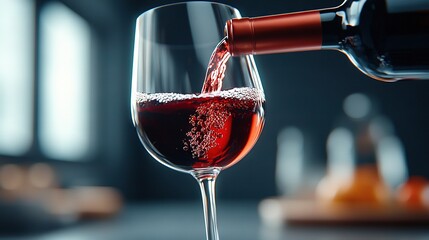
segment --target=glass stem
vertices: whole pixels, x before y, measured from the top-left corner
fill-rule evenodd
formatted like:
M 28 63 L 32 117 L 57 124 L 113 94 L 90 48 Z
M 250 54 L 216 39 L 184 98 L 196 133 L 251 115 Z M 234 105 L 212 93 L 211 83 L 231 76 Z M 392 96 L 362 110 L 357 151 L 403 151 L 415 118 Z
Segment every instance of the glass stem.
M 218 230 L 217 225 L 216 211 L 215 192 L 215 182 L 218 175 L 220 171 L 219 169 L 211 169 L 208 171 L 202 171 L 194 172 L 193 175 L 197 180 L 200 186 L 202 197 L 204 214 L 206 231 L 206 240 L 219 240 Z

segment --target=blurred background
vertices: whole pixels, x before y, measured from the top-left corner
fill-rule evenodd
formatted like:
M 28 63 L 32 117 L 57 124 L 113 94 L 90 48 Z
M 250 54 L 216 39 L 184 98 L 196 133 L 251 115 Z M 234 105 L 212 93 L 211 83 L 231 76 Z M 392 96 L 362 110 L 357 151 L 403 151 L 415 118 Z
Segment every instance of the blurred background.
M 135 19 L 143 12 L 156 6 L 176 2 L 164 0 L 0 0 L 0 173 L 1 209 L 28 209 L 36 202 L 52 201 L 51 212 L 64 216 L 67 221 L 74 216 L 63 207 L 55 209 L 55 202 L 71 198 L 83 216 L 107 216 L 119 209 L 122 203 L 199 200 L 200 193 L 193 177 L 166 168 L 150 157 L 142 147 L 132 124 L 129 104 Z M 401 178 L 391 181 L 396 186 L 409 176 L 429 177 L 429 123 L 429 81 L 413 81 L 393 83 L 384 83 L 368 78 L 356 69 L 343 54 L 333 51 L 320 51 L 257 56 L 255 58 L 267 97 L 266 125 L 258 142 L 249 155 L 235 166 L 221 173 L 217 186 L 218 201 L 259 201 L 268 197 L 291 193 L 300 184 L 315 186 L 323 177 L 330 163 L 334 163 L 339 149 L 347 147 L 347 139 L 355 137 L 353 128 L 343 122 L 358 118 L 370 122 L 366 116 L 371 113 L 371 117 L 384 116 L 377 131 L 385 131 L 394 137 L 398 160 L 383 163 L 398 173 Z M 235 1 L 217 1 L 237 7 L 244 16 L 255 16 L 330 7 L 341 4 L 342 0 L 322 0 L 252 1 L 239 0 Z M 290 176 L 287 166 L 304 168 L 300 176 Z M 296 155 L 282 155 L 282 149 L 288 149 Z M 93 206 L 101 203 L 108 207 L 94 210 Z M 99 194 L 86 195 L 88 189 Z M 283 160 L 300 162 L 283 164 Z M 355 108 L 364 110 L 353 113 Z

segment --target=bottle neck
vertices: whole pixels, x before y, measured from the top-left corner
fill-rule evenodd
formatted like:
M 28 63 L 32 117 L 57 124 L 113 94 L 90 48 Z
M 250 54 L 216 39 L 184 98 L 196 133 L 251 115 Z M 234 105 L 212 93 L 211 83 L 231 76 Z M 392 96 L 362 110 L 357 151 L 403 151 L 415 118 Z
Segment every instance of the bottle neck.
M 338 48 L 340 40 L 339 31 L 341 31 L 341 16 L 336 15 L 336 9 L 328 9 L 326 10 L 317 10 L 268 16 L 251 18 L 232 19 L 226 22 L 225 33 L 228 39 L 230 51 L 233 56 L 249 54 L 265 54 L 317 50 L 328 48 Z
M 328 9 L 320 11 L 320 15 L 322 31 L 322 49 L 341 49 L 341 44 L 347 35 L 351 28 L 346 24 L 346 14 L 344 10 L 340 8 L 334 9 Z

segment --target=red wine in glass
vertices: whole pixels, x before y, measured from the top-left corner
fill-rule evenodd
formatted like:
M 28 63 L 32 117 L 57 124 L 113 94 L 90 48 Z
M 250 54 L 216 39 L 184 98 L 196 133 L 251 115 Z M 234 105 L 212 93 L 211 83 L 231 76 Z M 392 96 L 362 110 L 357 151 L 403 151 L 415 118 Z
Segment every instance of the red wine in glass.
M 223 39 L 217 46 L 211 55 L 203 87 L 200 95 L 168 93 L 145 94 L 141 93 L 137 96 L 138 130 L 141 139 L 152 156 L 168 166 L 181 170 L 187 170 L 207 168 L 226 168 L 236 163 L 247 154 L 256 142 L 264 124 L 263 111 L 264 97 L 263 92 L 254 88 L 245 87 L 221 91 L 228 61 L 231 55 L 227 41 Z
M 151 154 L 158 160 L 168 166 L 178 170 L 187 170 L 206 168 L 228 168 L 243 158 L 250 150 L 256 142 L 260 134 L 264 124 L 263 112 L 264 96 L 258 89 L 244 87 L 246 88 L 236 88 L 226 91 L 219 91 L 215 93 L 198 95 L 192 94 L 159 93 L 155 94 L 138 94 L 136 99 L 138 123 L 137 127 L 140 138 Z

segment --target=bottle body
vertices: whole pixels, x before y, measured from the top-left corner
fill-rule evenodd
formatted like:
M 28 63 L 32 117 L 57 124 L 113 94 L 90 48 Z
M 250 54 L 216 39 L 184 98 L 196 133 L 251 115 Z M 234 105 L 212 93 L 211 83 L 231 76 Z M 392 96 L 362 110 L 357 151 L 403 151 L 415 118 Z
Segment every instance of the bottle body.
M 344 52 L 355 65 L 368 76 L 383 81 L 394 81 L 404 79 L 429 79 L 429 1 L 423 0 L 404 1 L 400 0 L 346 0 L 342 5 L 336 8 L 256 18 L 234 19 L 227 22 L 226 31 L 233 55 L 274 53 L 323 49 L 335 49 Z

